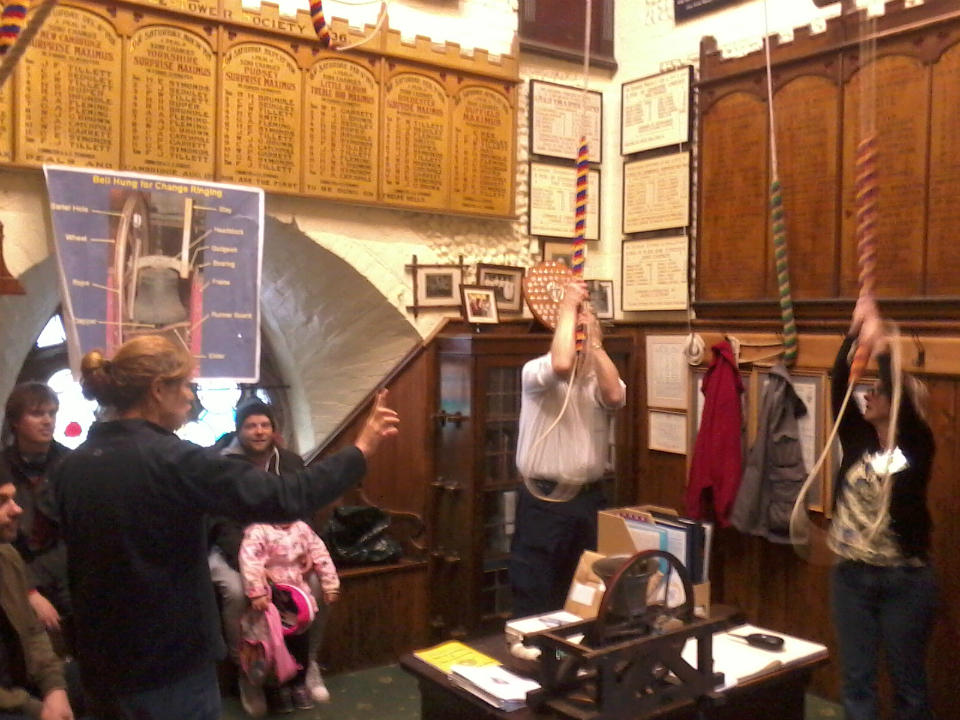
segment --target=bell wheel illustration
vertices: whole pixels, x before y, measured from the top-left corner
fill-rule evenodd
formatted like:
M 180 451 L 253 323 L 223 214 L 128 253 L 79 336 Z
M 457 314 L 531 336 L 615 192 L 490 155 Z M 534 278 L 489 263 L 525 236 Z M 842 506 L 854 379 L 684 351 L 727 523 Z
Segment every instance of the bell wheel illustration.
M 199 326 L 202 284 L 196 270 L 198 253 L 192 253 L 193 222 L 192 201 L 187 200 L 174 217 L 159 218 L 143 192 L 129 194 L 124 200 L 116 224 L 113 259 L 110 275 L 110 288 L 108 310 L 108 353 L 135 335 L 159 334 L 168 336 L 195 354 L 199 354 L 199 334 L 194 332 Z

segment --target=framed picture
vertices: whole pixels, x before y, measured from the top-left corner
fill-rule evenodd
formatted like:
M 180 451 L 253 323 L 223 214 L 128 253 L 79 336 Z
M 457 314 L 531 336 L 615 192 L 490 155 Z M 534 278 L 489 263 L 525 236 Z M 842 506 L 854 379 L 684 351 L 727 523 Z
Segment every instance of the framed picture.
M 460 303 L 459 291 L 463 278 L 463 267 L 458 265 L 454 266 L 434 265 L 415 265 L 414 270 L 415 307 L 457 307 Z
M 486 264 L 477 264 L 477 285 L 493 288 L 496 298 L 496 304 L 499 312 L 518 313 L 522 310 L 522 282 L 524 275 L 524 269 L 520 267 Z
M 585 98 L 581 88 L 536 80 L 530 80 L 530 152 L 536 155 L 576 160 L 578 155 L 580 138 L 585 133 L 588 142 L 589 162 L 599 164 L 602 160 L 602 92 L 588 91 Z
M 463 314 L 467 322 L 479 324 L 497 324 L 499 320 L 496 296 L 494 288 L 475 285 L 461 285 Z
M 690 101 L 693 78 L 693 67 L 688 65 L 671 71 L 623 83 L 621 87 L 621 154 L 626 155 L 669 146 L 679 146 L 689 141 L 691 124 Z
M 589 300 L 595 315 L 599 319 L 612 319 L 614 316 L 614 305 L 613 280 L 587 280 L 586 283 L 589 294 Z
M 688 441 L 687 436 L 687 415 L 683 412 L 673 412 L 648 410 L 648 449 L 677 454 L 687 454 Z
M 542 261 L 552 261 L 561 262 L 572 269 L 573 265 L 573 243 L 569 241 L 555 240 L 547 240 L 542 241 L 541 252 Z
M 538 162 L 531 162 L 529 166 L 530 172 L 530 202 L 528 220 L 528 233 L 534 236 L 571 239 L 576 237 L 577 179 L 577 167 Z M 586 240 L 600 240 L 601 222 L 599 210 L 601 205 L 600 190 L 601 178 L 599 169 L 590 169 L 587 178 L 587 198 L 584 234 Z

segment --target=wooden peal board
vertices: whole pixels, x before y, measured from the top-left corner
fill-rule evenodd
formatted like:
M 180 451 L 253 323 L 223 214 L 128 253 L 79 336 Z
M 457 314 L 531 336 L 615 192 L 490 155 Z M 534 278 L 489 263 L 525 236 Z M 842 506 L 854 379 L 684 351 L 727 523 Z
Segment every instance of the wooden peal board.
M 854 161 L 862 133 L 860 125 L 861 84 L 865 75 L 875 77 L 876 113 L 865 113 L 875 118 L 878 142 L 877 179 L 879 187 L 877 236 L 878 240 L 876 294 L 880 297 L 914 297 L 922 294 L 926 172 L 927 122 L 929 102 L 928 69 L 917 59 L 899 55 L 884 55 L 875 60 L 876 66 L 870 73 L 856 72 L 844 88 L 843 190 L 840 295 L 854 298 L 858 291 L 858 255 L 855 241 L 856 207 L 854 184 Z
M 767 239 L 768 215 L 767 206 L 768 184 L 765 105 L 757 96 L 737 91 L 720 99 L 707 112 L 702 123 L 701 162 L 701 224 L 697 272 L 698 298 L 702 300 L 752 300 L 764 297 L 767 287 L 769 256 Z
M 928 229 L 926 266 L 927 292 L 933 295 L 960 296 L 960 245 L 957 241 L 957 229 L 960 225 L 960 173 L 956 172 L 960 164 L 960 145 L 957 141 L 957 109 L 960 105 L 960 45 L 953 45 L 941 57 L 933 68 L 933 100 L 931 110 Z
M 839 131 L 838 121 L 840 98 L 839 86 L 826 77 L 811 74 L 796 77 L 775 92 L 774 102 L 782 198 L 784 206 L 791 287 L 793 299 L 827 298 L 836 295 L 835 280 L 838 247 L 836 219 L 839 183 L 837 144 Z M 768 267 L 768 296 L 778 296 L 775 262 L 772 254 Z

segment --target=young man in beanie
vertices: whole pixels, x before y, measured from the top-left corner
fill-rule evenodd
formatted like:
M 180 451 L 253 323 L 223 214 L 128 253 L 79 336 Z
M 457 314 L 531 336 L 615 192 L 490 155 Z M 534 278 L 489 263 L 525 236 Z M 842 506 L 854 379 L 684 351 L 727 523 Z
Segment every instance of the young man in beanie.
M 222 602 L 222 620 L 225 638 L 232 658 L 237 662 L 240 637 L 240 619 L 249 606 L 239 570 L 238 555 L 245 528 L 241 523 L 225 518 L 214 518 L 211 522 L 209 538 L 211 547 L 209 562 L 212 579 Z M 234 437 L 226 436 L 221 442 L 220 454 L 244 460 L 278 476 L 305 468 L 300 455 L 279 446 L 276 441 L 278 431 L 274 409 L 269 404 L 256 400 L 238 407 L 236 413 L 236 433 Z M 326 604 L 320 603 L 320 608 L 310 629 L 310 662 L 305 682 L 314 700 L 324 702 L 329 701 L 329 694 L 323 682 L 316 659 L 326 619 Z M 266 703 L 262 689 L 247 682 L 245 674 L 240 672 L 238 678 L 242 706 L 253 717 L 262 716 L 266 711 Z M 311 576 L 311 583 L 316 583 L 315 597 L 322 597 L 318 579 Z

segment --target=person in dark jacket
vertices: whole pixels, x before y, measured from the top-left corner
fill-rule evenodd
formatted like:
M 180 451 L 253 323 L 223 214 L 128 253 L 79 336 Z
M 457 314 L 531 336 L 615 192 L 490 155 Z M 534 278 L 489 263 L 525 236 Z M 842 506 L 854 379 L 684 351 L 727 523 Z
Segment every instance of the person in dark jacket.
M 53 439 L 59 405 L 57 394 L 47 384 L 31 381 L 17 385 L 6 401 L 5 416 L 13 441 L 0 454 L 0 483 L 13 482 L 23 512 L 13 544 L 27 565 L 29 581 L 32 587 L 30 598 L 31 605 L 46 628 L 64 641 L 66 652 L 72 648 L 72 611 L 67 583 L 66 552 L 55 516 L 53 493 L 49 481 L 50 472 L 71 451 Z
M 31 720 L 38 718 L 53 720 L 73 720 L 74 716 L 69 700 L 62 661 L 56 655 L 44 628 L 26 597 L 31 587 L 23 560 L 10 544 L 17 536 L 23 511 L 16 501 L 17 490 L 13 483 L 3 482 L 0 486 L 0 717 L 4 720 Z
M 900 720 L 928 720 L 932 718 L 924 659 L 935 617 L 938 589 L 930 557 L 932 523 L 926 501 L 935 448 L 932 431 L 924 416 L 925 387 L 905 373 L 899 379 L 902 388 L 892 445 L 889 434 L 895 385 L 888 340 L 882 332 L 876 307 L 871 301 L 859 301 L 850 332 L 838 352 L 831 379 L 834 415 L 839 414 L 850 378 L 849 352 L 862 323 L 879 367 L 879 381 L 867 392 L 863 411 L 851 398 L 842 416 L 838 431 L 844 455 L 835 486 L 833 519 L 828 544 L 840 558 L 832 573 L 832 613 L 838 640 L 842 678 L 841 694 L 848 720 L 875 720 L 880 717 L 877 706 L 877 675 L 879 651 L 882 645 L 894 687 L 895 719 Z
M 283 475 L 300 471 L 305 467 L 301 456 L 277 444 L 278 432 L 274 410 L 269 404 L 257 400 L 242 404 L 236 411 L 236 432 L 224 436 L 215 446 L 221 455 L 249 462 L 275 475 Z M 243 585 L 238 562 L 238 556 L 246 525 L 231 518 L 221 517 L 212 519 L 209 536 L 211 547 L 209 561 L 211 576 L 221 601 L 221 618 L 230 656 L 239 664 L 240 621 L 249 604 Z M 326 702 L 330 699 L 316 660 L 327 618 L 328 606 L 321 602 L 309 631 L 308 664 L 305 682 L 313 701 Z M 263 689 L 250 683 L 242 672 L 237 675 L 242 706 L 252 717 L 261 716 L 267 709 Z M 323 598 L 323 592 L 316 574 L 309 574 L 309 580 L 314 597 Z
M 386 406 L 386 392 L 381 392 L 354 444 L 300 472 L 277 477 L 249 463 L 211 455 L 209 450 L 178 438 L 172 431 L 185 423 L 194 399 L 190 384 L 194 359 L 180 346 L 163 337 L 147 335 L 126 341 L 109 361 L 98 350 L 85 354 L 81 366 L 83 393 L 112 409 L 118 419 L 94 424 L 85 443 L 61 463 L 53 478 L 62 529 L 69 553 L 68 573 L 75 613 L 77 657 L 84 683 L 97 704 L 96 715 L 101 720 L 133 717 L 220 720 L 220 700 L 215 664 L 224 651 L 208 564 L 207 516 L 230 516 L 242 522 L 288 522 L 310 514 L 358 483 L 366 470 L 366 458 L 376 451 L 382 439 L 397 434 L 398 415 Z

